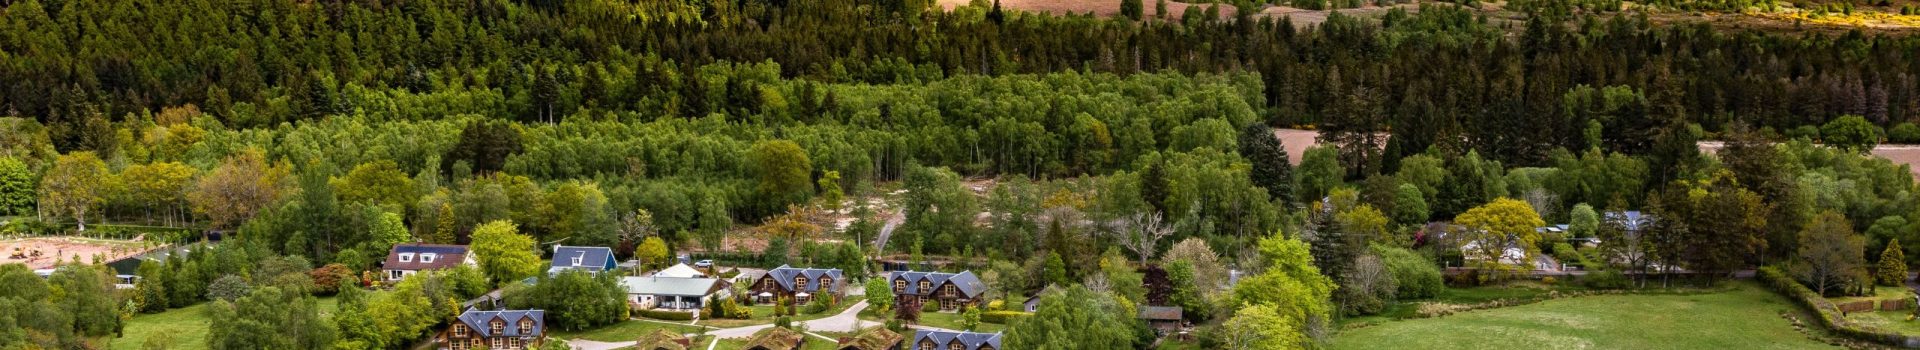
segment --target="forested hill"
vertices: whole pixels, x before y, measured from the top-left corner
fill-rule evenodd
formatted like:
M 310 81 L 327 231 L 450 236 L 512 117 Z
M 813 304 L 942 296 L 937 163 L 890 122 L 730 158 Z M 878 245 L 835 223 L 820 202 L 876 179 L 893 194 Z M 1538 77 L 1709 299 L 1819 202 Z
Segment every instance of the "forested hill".
M 1052 17 L 966 6 L 946 13 L 924 1 L 685 1 L 679 0 L 425 1 L 229 1 L 27 0 L 5 2 L 0 19 L 0 102 L 5 112 L 45 122 L 59 150 L 100 149 L 111 145 L 108 123 L 170 106 L 195 105 L 233 127 L 269 125 L 367 109 L 365 94 L 485 94 L 475 114 L 526 121 L 552 121 L 611 112 L 643 119 L 726 114 L 744 120 L 772 101 L 794 99 L 762 88 L 774 76 L 733 76 L 701 66 L 717 62 L 777 62 L 780 76 L 820 82 L 890 83 L 933 80 L 955 75 L 1059 72 L 1252 71 L 1265 83 L 1260 116 L 1274 124 L 1319 124 L 1332 129 L 1396 130 L 1392 154 L 1423 150 L 1441 135 L 1457 132 L 1467 144 L 1442 146 L 1479 149 L 1493 157 L 1523 164 L 1541 162 L 1552 145 L 1582 150 L 1587 119 L 1601 122 L 1606 141 L 1635 138 L 1632 134 L 1692 122 L 1713 133 L 1735 118 L 1782 130 L 1852 113 L 1885 124 L 1920 117 L 1915 58 L 1920 39 L 1910 37 L 1783 35 L 1719 31 L 1702 25 L 1654 26 L 1628 15 L 1530 22 L 1518 30 L 1491 26 L 1471 12 L 1436 3 L 1415 15 L 1395 12 L 1377 19 L 1338 16 L 1305 31 L 1267 17 L 1161 14 L 1170 20 L 1135 21 L 1077 16 Z M 1645 99 L 1646 110 L 1615 111 L 1570 94 L 1581 86 L 1622 86 L 1625 100 Z M 1592 118 L 1605 113 L 1636 115 L 1631 118 Z

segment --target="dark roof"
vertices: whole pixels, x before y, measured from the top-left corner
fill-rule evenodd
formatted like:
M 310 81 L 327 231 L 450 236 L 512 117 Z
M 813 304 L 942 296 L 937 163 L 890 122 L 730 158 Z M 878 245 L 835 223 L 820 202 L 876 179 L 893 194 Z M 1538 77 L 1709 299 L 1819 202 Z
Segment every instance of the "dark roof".
M 1182 308 L 1171 306 L 1145 306 L 1140 308 L 1138 318 L 1149 320 L 1178 320 L 1182 318 Z
M 846 282 L 841 270 L 837 269 L 796 268 L 786 265 L 767 271 L 767 276 L 772 276 L 784 289 L 797 292 L 812 292 L 817 293 L 821 292 L 823 287 L 828 287 L 827 292 L 839 290 Z M 793 285 L 795 276 L 807 276 L 807 285 L 797 287 Z M 819 282 L 822 276 L 832 277 L 833 286 L 824 286 Z
M 948 331 L 917 330 L 914 337 L 909 346 L 909 350 L 947 350 L 952 342 L 960 342 L 965 350 L 970 350 L 980 349 L 982 345 L 987 345 L 994 349 L 1002 349 L 1001 343 L 1002 333 L 953 332 Z M 932 340 L 935 346 L 930 349 L 921 347 L 923 340 Z
M 986 289 L 984 283 L 970 271 L 965 271 L 958 273 L 902 271 L 893 273 L 892 279 L 903 278 L 908 281 L 906 288 L 898 294 L 904 294 L 925 295 L 933 292 L 933 290 L 919 290 L 918 282 L 924 280 L 930 281 L 929 285 L 936 290 L 946 283 L 951 282 L 965 295 L 972 297 L 977 296 Z
M 482 337 L 541 337 L 544 333 L 544 310 L 515 310 L 483 311 L 468 309 L 457 318 Z M 497 317 L 506 323 L 501 334 L 492 334 L 489 322 Z M 530 333 L 521 334 L 518 324 L 521 319 L 529 319 L 534 322 Z
M 606 247 L 556 246 L 551 261 L 549 273 L 556 273 L 569 269 L 579 269 L 594 272 L 599 272 L 607 270 L 617 265 L 611 249 Z M 572 263 L 575 257 L 581 258 L 578 264 Z
M 412 243 L 394 245 L 386 259 L 382 264 L 383 269 L 396 270 L 427 270 L 453 267 L 463 263 L 468 253 L 467 246 L 458 245 L 425 244 Z M 432 254 L 434 259 L 430 262 L 425 262 L 424 254 Z M 408 257 L 403 261 L 402 255 Z

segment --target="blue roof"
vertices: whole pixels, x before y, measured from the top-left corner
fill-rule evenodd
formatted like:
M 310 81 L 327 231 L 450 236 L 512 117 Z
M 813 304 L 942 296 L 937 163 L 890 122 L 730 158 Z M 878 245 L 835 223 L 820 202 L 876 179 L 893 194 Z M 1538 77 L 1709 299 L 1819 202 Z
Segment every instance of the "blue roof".
M 830 292 L 838 289 L 846 282 L 840 269 L 795 268 L 786 265 L 767 271 L 767 276 L 772 276 L 774 280 L 787 290 L 798 292 Z M 807 276 L 807 285 L 793 286 L 795 276 Z M 822 276 L 831 277 L 834 285 L 830 286 L 825 286 L 820 283 Z
M 515 310 L 481 311 L 473 309 L 468 309 L 457 318 L 482 337 L 539 337 L 543 335 L 545 327 L 543 310 Z M 499 335 L 491 332 L 490 321 L 497 318 L 502 320 L 505 325 Z M 530 320 L 534 323 L 529 333 L 521 333 L 519 326 L 519 322 L 524 319 Z
M 551 274 L 570 269 L 579 269 L 591 272 L 599 272 L 613 269 L 617 264 L 610 248 L 603 247 L 556 246 L 548 272 Z M 579 258 L 577 264 L 574 258 Z
M 921 295 L 932 293 L 934 290 L 919 290 L 918 282 L 922 280 L 928 280 L 930 288 L 937 289 L 945 283 L 952 282 L 964 294 L 970 297 L 977 296 L 985 289 L 984 283 L 970 271 L 965 271 L 958 273 L 902 271 L 893 273 L 893 278 L 903 278 L 908 282 L 904 291 L 897 294 L 910 294 Z
M 909 346 L 908 350 L 943 350 L 950 349 L 950 344 L 957 342 L 963 345 L 963 349 L 970 350 L 981 349 L 983 344 L 995 349 L 1001 349 L 1001 333 L 955 332 L 923 330 L 916 330 L 914 337 Z M 922 347 L 923 340 L 931 340 L 934 346 L 930 348 Z

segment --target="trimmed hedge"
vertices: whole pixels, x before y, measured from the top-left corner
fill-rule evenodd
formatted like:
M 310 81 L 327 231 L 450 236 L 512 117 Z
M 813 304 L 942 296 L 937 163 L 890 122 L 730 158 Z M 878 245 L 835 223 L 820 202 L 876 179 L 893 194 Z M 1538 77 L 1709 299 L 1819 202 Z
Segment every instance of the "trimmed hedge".
M 1006 324 L 1014 319 L 1024 317 L 1032 316 L 1032 313 L 1016 311 L 988 311 L 981 314 L 981 321 L 986 323 L 1001 324 Z
M 693 313 L 687 312 L 669 311 L 645 309 L 646 310 L 635 310 L 634 315 L 642 317 L 660 320 L 679 321 L 687 321 L 692 320 Z
M 1821 325 L 1847 338 L 1890 346 L 1910 348 L 1920 348 L 1920 339 L 1893 332 L 1854 323 L 1846 319 L 1842 311 L 1833 303 L 1793 279 L 1776 267 L 1768 266 L 1758 269 L 1756 276 L 1760 281 L 1771 289 L 1788 297 L 1803 307 L 1811 310 L 1818 314 Z

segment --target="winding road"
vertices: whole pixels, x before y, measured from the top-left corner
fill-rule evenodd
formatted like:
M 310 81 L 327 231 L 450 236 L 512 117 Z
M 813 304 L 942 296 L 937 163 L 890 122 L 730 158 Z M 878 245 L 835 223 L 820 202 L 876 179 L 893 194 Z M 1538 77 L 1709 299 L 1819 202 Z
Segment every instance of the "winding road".
M 830 317 L 799 322 L 808 330 L 807 335 L 830 342 L 836 342 L 839 340 L 814 333 L 814 331 L 839 332 L 853 332 L 877 323 L 858 319 L 857 315 L 869 305 L 863 300 Z M 707 345 L 709 349 L 721 339 L 746 338 L 761 330 L 774 326 L 770 324 L 711 330 L 705 334 L 715 336 L 716 341 Z M 574 350 L 609 350 L 635 346 L 637 341 L 613 342 L 603 342 L 580 339 L 571 339 L 566 342 Z M 637 321 L 663 323 L 669 322 L 641 319 L 634 319 Z M 669 323 L 683 325 L 682 323 Z

